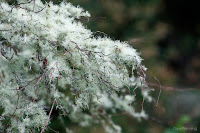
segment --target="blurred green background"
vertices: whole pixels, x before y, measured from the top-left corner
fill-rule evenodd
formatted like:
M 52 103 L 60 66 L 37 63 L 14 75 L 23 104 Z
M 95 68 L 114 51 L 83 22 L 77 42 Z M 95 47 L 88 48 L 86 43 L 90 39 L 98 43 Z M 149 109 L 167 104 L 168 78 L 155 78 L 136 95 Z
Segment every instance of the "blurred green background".
M 143 120 L 139 121 L 127 115 L 122 114 L 122 115 L 113 116 L 114 121 L 122 127 L 122 133 L 187 133 L 200 132 L 200 13 L 200 2 L 197 0 L 120 0 L 67 0 L 75 5 L 79 5 L 91 13 L 90 21 L 81 20 L 86 26 L 94 32 L 97 31 L 101 31 L 105 33 L 113 39 L 118 40 L 126 41 L 140 52 L 143 59 L 144 59 L 143 64 L 148 68 L 147 75 L 147 80 L 151 87 L 155 87 L 155 91 L 151 93 L 154 98 L 152 103 L 144 102 L 144 109 L 149 116 L 148 120 Z M 77 133 L 102 133 L 104 132 L 101 126 L 96 125 L 86 128 L 77 127 L 66 118 L 59 117 L 55 110 L 53 112 L 52 123 L 48 126 L 62 133 L 66 132 L 65 126 L 71 128 Z M 162 91 L 158 107 L 154 101 L 156 100 L 159 92 L 159 82 L 153 77 L 155 76 L 159 80 L 162 86 Z M 137 106 L 139 112 L 141 109 L 141 99 L 139 99 L 135 106 Z M 56 5 L 62 1 L 55 0 L 53 1 Z M 193 130 L 189 130 L 188 128 L 194 128 Z M 49 131 L 49 133 L 54 131 Z

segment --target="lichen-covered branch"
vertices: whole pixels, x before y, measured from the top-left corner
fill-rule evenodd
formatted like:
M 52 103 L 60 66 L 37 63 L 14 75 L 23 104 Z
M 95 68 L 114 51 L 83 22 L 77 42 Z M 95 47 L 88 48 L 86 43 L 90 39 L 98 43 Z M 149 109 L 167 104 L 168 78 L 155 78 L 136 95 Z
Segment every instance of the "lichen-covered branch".
M 131 104 L 135 101 L 134 90 L 140 87 L 143 94 L 142 108 L 145 99 L 151 102 L 151 98 L 148 94 L 149 90 L 145 83 L 145 72 L 146 68 L 141 64 L 142 60 L 137 51 L 126 43 L 118 40 L 113 41 L 105 35 L 104 37 L 98 37 L 97 34 L 102 32 L 92 32 L 84 27 L 82 23 L 78 20 L 82 17 L 90 18 L 90 14 L 79 7 L 74 6 L 69 3 L 63 2 L 59 5 L 53 5 L 52 2 L 43 4 L 40 0 L 33 0 L 29 1 L 23 0 L 18 0 L 17 5 L 9 5 L 3 2 L 0 3 L 0 83 L 0 109 L 2 110 L 0 114 L 0 130 L 6 132 L 18 132 L 22 133 L 30 131 L 36 131 L 43 132 L 49 129 L 53 131 L 48 125 L 51 121 L 51 115 L 55 109 L 60 109 L 63 114 L 62 117 L 68 117 L 74 122 L 83 127 L 98 123 L 102 125 L 107 132 L 121 132 L 121 128 L 113 123 L 111 116 L 120 112 L 125 112 L 130 115 L 137 118 L 148 118 L 143 109 L 141 112 L 136 112 Z M 135 88 L 132 92 L 130 88 Z

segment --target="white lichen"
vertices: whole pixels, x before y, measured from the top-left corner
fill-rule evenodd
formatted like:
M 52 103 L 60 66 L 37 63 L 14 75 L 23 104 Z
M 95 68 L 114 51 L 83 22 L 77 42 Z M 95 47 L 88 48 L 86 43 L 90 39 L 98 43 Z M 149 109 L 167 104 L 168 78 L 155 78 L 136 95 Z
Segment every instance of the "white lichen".
M 139 119 L 148 117 L 144 112 L 136 112 L 131 104 L 135 101 L 135 97 L 130 90 L 136 86 L 143 86 L 138 81 L 138 77 L 144 81 L 145 76 L 143 73 L 146 69 L 141 63 L 142 59 L 136 50 L 127 43 L 116 40 L 115 42 L 108 37 L 96 37 L 96 32 L 92 32 L 84 27 L 84 25 L 78 20 L 82 17 L 90 18 L 90 14 L 79 7 L 74 6 L 69 3 L 63 2 L 59 5 L 54 5 L 52 2 L 43 4 L 40 0 L 27 2 L 26 0 L 18 0 L 18 5 L 9 5 L 3 2 L 0 3 L 0 48 L 1 52 L 0 57 L 0 107 L 3 111 L 0 118 L 8 118 L 10 124 L 5 130 L 2 121 L 4 119 L 0 119 L 0 130 L 8 132 L 27 132 L 30 130 L 44 130 L 51 119 L 49 117 L 47 113 L 51 108 L 55 109 L 52 103 L 66 115 L 74 122 L 79 123 L 79 125 L 84 127 L 96 123 L 103 123 L 104 127 L 107 132 L 122 132 L 121 128 L 113 123 L 111 117 L 105 112 L 115 113 L 123 111 Z M 144 98 L 151 102 L 151 98 L 145 88 L 143 87 Z M 110 119 L 99 117 L 103 115 Z M 142 72 L 139 74 L 134 74 L 134 72 Z M 107 122 L 111 126 L 106 126 Z

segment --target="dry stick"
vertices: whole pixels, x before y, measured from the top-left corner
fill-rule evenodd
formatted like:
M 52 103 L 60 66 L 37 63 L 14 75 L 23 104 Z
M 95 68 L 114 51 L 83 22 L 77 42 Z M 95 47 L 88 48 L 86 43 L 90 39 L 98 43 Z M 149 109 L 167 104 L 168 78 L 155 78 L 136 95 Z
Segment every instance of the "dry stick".
M 194 90 L 198 90 L 200 89 L 194 88 L 181 88 L 171 87 L 165 86 L 161 86 L 161 89 L 168 91 L 187 91 Z M 160 87 L 160 85 L 155 83 L 147 82 L 148 85 L 156 87 Z
M 33 100 L 34 103 L 37 97 L 37 90 L 39 89 L 39 85 L 38 84 L 35 92 L 35 96 Z
M 56 133 L 60 133 L 59 132 L 54 130 L 48 126 L 47 126 L 50 130 Z
M 54 105 L 56 101 L 56 99 L 54 99 L 52 106 L 47 119 L 46 123 L 41 132 L 42 133 L 43 133 L 45 128 L 48 124 L 51 114 L 53 110 Z
M 37 11 L 32 10 L 27 8 L 22 7 L 18 5 L 17 4 L 16 9 L 18 7 L 27 11 L 29 11 L 34 13 L 38 13 L 42 11 L 46 8 L 46 6 L 41 9 Z
M 11 99 L 14 98 L 18 93 L 19 95 L 20 90 L 21 91 L 28 86 L 34 81 L 39 78 L 41 77 L 39 76 L 40 77 L 36 77 L 30 81 L 23 87 L 18 89 L 17 94 L 12 97 Z
M 142 109 L 143 112 L 143 110 L 144 98 L 143 88 L 141 76 L 140 72 L 141 71 L 137 72 L 140 78 L 141 85 L 141 89 L 143 97 L 143 100 L 141 105 Z
M 136 95 L 135 91 L 138 87 L 138 83 L 136 83 L 136 87 L 133 89 L 134 95 L 135 97 Z
M 42 77 L 40 76 L 38 77 L 36 77 L 30 81 L 23 87 L 18 90 L 19 91 L 21 91 L 29 85 L 34 81 L 37 79 L 40 79 Z
M 39 83 L 43 78 L 45 74 L 47 71 L 43 73 L 39 78 L 37 82 L 34 86 L 39 84 Z
M 18 108 L 19 98 L 21 96 L 18 95 L 17 103 L 16 104 L 16 108 L 13 113 L 12 115 L 14 115 Z
M 142 97 L 143 96 L 142 103 L 141 103 L 142 111 L 143 111 L 143 104 L 144 104 L 144 93 L 143 93 L 143 84 L 142 84 L 143 83 L 141 78 L 142 76 L 141 76 L 141 71 L 143 70 L 140 68 L 140 66 L 138 66 L 138 64 L 136 64 L 137 75 L 138 74 L 141 84 Z M 138 83 L 136 84 L 136 87 L 133 89 L 134 95 L 136 96 L 136 94 L 135 91 L 137 88 L 138 87 Z M 132 67 L 132 75 L 133 75 L 133 67 Z M 144 78 L 145 78 L 145 75 L 144 75 Z M 137 63 L 137 62 L 136 62 Z M 133 65 L 134 66 L 134 65 Z M 138 68 L 139 68 L 139 69 Z M 138 69 L 138 70 L 137 70 Z M 140 70 L 141 70 L 141 71 Z M 144 74 L 144 73 L 143 74 Z M 144 82 L 145 82 L 145 81 Z
M 179 88 L 171 87 L 161 86 L 160 82 L 159 81 L 155 76 L 154 77 L 159 83 L 160 84 L 158 84 L 147 82 L 147 84 L 151 86 L 158 87 L 160 88 L 160 91 L 157 99 L 156 106 L 158 106 L 158 102 L 160 97 L 161 91 L 162 89 L 167 91 L 171 91 L 169 90 L 174 91 L 184 91 L 195 90 L 199 90 L 196 88 L 186 88 L 182 89 L 184 88 Z
M 9 30 L 0 30 L 1 31 L 11 31 Z
M 94 21 L 96 21 L 98 19 L 107 19 L 107 17 L 97 17 L 89 20 Z

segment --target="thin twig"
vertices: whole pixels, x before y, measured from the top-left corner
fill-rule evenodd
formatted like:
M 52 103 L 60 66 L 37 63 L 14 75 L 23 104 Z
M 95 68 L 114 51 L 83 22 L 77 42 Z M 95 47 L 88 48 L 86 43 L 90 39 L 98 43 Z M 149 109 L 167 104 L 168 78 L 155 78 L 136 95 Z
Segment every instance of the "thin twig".
M 56 99 L 54 99 L 52 106 L 47 119 L 46 123 L 41 132 L 42 133 L 44 132 L 45 128 L 48 124 L 51 114 L 53 110 L 54 105 L 56 101 Z
M 162 89 L 166 91 L 189 91 L 194 90 L 198 90 L 200 89 L 194 88 L 183 88 L 171 87 L 165 86 L 161 86 L 161 90 Z M 158 87 L 159 89 L 160 85 L 155 83 L 147 82 L 147 84 L 154 87 Z

